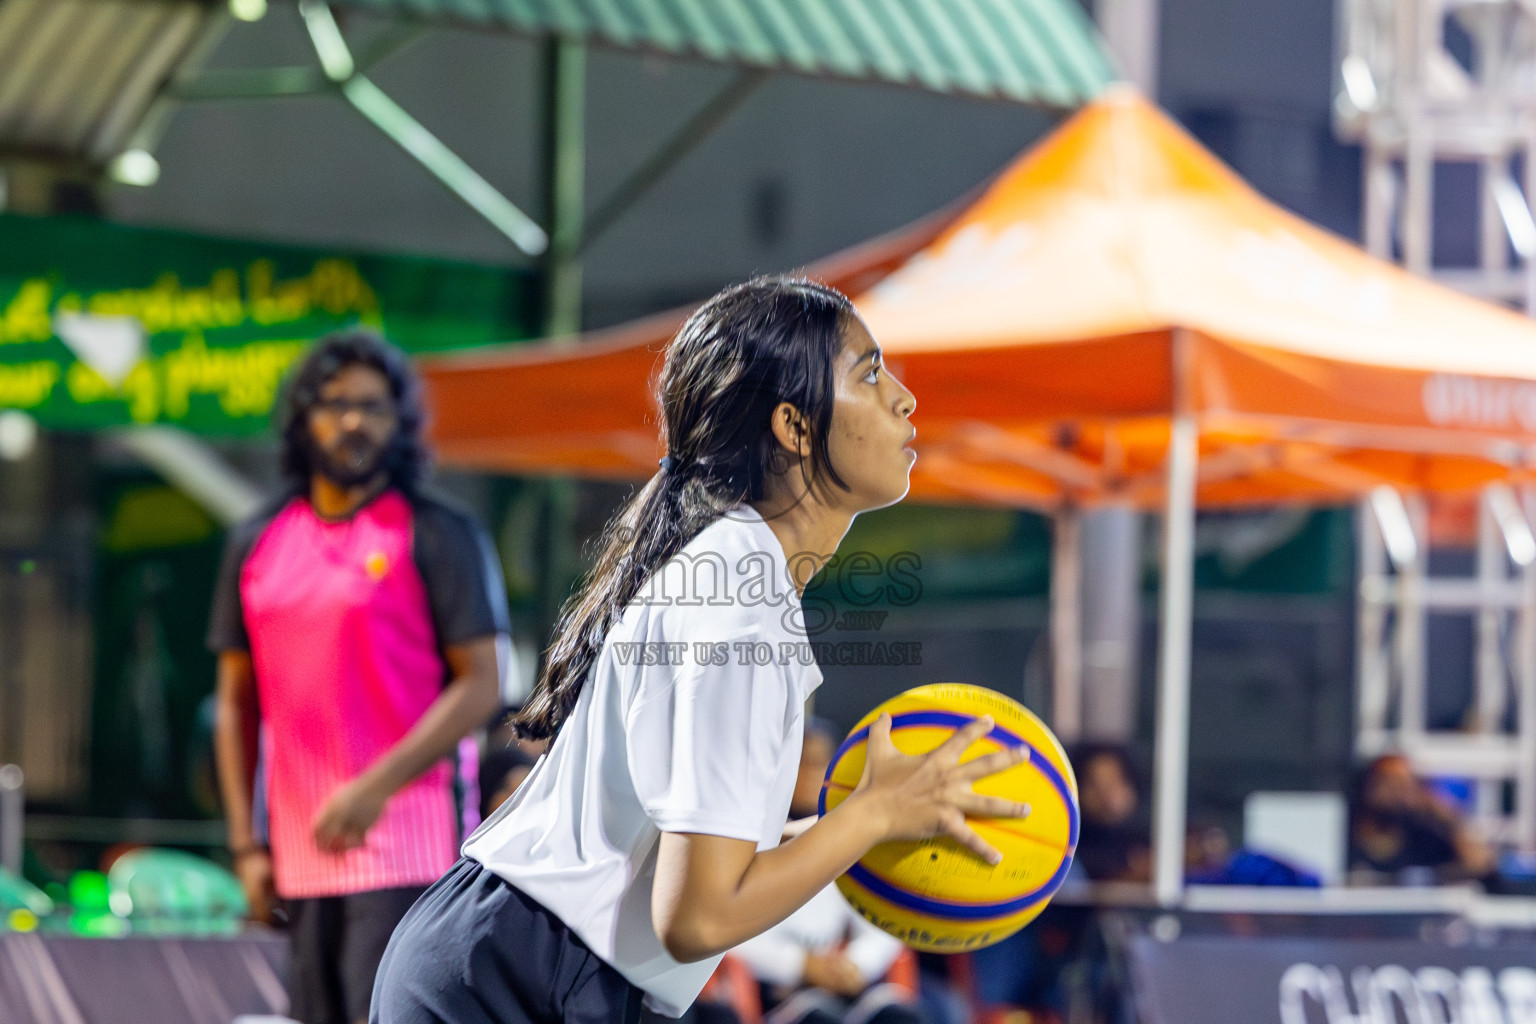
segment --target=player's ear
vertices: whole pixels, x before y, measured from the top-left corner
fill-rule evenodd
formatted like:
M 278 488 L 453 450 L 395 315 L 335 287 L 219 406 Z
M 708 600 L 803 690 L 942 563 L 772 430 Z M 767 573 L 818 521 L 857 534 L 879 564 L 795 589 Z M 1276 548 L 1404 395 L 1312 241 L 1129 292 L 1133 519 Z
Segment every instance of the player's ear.
M 811 439 L 808 420 L 795 405 L 788 402 L 780 402 L 773 411 L 770 422 L 771 429 L 780 449 L 789 454 L 804 458 L 811 455 Z

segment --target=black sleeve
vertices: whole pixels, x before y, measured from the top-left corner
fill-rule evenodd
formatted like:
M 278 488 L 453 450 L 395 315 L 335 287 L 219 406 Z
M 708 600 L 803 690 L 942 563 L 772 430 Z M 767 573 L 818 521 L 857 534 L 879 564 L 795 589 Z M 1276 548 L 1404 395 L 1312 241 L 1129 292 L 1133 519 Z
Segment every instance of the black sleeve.
M 499 563 L 488 536 L 467 512 L 435 500 L 422 500 L 415 506 L 414 558 L 423 579 L 440 647 L 445 647 L 510 632 L 505 590 Z
M 240 590 L 241 570 L 257 539 L 272 519 L 272 513 L 265 510 L 256 516 L 241 523 L 229 531 L 212 598 L 206 644 L 215 653 L 227 650 L 248 651 L 250 647 L 245 625 Z

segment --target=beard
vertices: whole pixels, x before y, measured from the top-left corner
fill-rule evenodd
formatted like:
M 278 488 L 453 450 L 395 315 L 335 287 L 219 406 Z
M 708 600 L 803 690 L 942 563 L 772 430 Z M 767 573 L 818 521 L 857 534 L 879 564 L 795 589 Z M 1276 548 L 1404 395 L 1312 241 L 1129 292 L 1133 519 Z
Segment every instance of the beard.
M 322 448 L 311 439 L 310 452 L 313 470 L 340 487 L 350 489 L 369 483 L 381 473 L 389 471 L 398 460 L 399 446 L 398 439 L 392 439 L 381 446 L 363 435 L 353 433 L 341 436 L 329 449 Z

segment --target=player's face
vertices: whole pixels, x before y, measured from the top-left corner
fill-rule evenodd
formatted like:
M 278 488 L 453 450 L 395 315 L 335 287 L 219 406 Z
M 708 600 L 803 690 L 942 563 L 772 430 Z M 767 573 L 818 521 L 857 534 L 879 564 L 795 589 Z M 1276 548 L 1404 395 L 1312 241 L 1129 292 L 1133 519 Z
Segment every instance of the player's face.
M 321 388 L 318 402 L 311 411 L 309 424 L 316 470 L 339 485 L 347 487 L 359 486 L 372 480 L 381 470 L 398 428 L 398 416 L 387 378 L 379 371 L 366 365 L 350 365 L 341 370 Z
M 849 489 L 846 493 L 832 486 L 826 490 L 830 501 L 851 504 L 854 512 L 884 507 L 901 500 L 908 492 L 910 472 L 917 456 L 911 445 L 916 433 L 909 419 L 915 407 L 915 397 L 883 364 L 880 348 L 864 325 L 855 316 L 844 329 L 844 345 L 835 363 L 835 396 L 827 448 L 832 466 Z

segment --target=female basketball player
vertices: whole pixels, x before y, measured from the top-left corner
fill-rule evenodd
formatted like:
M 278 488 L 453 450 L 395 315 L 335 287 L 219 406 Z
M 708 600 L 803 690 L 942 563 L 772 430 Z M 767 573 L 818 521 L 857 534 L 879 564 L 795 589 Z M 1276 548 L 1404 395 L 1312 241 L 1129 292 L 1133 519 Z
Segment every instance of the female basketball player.
M 902 756 L 891 743 L 888 716 L 871 728 L 867 769 L 856 792 L 803 833 L 779 845 L 797 773 L 805 700 L 822 678 L 806 650 L 799 592 L 834 551 L 856 514 L 896 503 L 906 494 L 913 459 L 912 394 L 883 367 L 879 348 L 844 295 L 810 282 L 769 277 L 724 290 L 691 317 L 667 349 L 659 385 L 666 455 L 659 472 L 615 517 L 596 565 L 564 612 L 534 697 L 517 721 L 524 734 L 555 740 L 516 794 L 469 839 L 460 862 L 418 901 L 395 932 L 379 971 L 372 1008 L 374 1024 L 617 1021 L 635 1024 L 644 1006 L 672 1017 L 684 1013 L 726 950 L 787 917 L 879 842 L 947 834 L 994 864 L 999 855 L 966 824 L 965 815 L 1023 817 L 1028 806 L 973 793 L 974 781 L 1018 764 L 1027 753 L 999 751 L 959 765 L 961 752 L 992 727 L 989 718 L 971 724 L 926 757 Z

